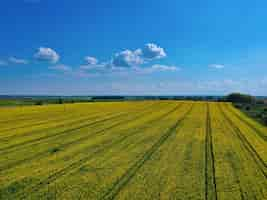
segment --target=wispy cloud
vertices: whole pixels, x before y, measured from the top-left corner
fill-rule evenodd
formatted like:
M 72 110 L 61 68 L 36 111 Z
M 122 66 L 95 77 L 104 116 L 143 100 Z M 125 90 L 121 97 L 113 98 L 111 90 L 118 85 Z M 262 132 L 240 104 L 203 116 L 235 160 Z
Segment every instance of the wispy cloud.
M 225 67 L 224 65 L 220 64 L 210 64 L 209 66 L 210 68 L 221 69 Z
M 62 64 L 57 64 L 59 65 L 50 66 L 49 69 L 50 69 L 66 73 L 67 72 L 72 72 L 72 68 L 70 66 Z
M 0 66 L 5 66 L 9 64 L 6 62 L 7 61 L 2 60 L 0 60 Z
M 28 60 L 16 58 L 17 57 L 9 57 L 8 61 L 13 64 L 28 64 L 29 63 Z
M 181 69 L 175 66 L 171 66 L 165 65 L 155 64 L 154 66 L 153 64 L 151 68 L 154 70 L 165 71 L 177 71 Z

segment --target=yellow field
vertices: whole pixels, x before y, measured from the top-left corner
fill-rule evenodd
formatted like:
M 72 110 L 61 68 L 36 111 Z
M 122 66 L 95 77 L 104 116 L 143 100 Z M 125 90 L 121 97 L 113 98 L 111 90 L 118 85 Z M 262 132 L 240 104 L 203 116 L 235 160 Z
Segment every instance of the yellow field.
M 267 128 L 248 118 L 228 103 L 218 103 L 179 101 L 141 101 L 139 102 L 91 103 L 17 107 L 13 108 L 0 108 L 0 199 L 65 199 L 101 199 L 105 200 L 114 199 L 132 199 L 136 200 L 155 199 L 177 199 L 226 200 L 267 199 Z

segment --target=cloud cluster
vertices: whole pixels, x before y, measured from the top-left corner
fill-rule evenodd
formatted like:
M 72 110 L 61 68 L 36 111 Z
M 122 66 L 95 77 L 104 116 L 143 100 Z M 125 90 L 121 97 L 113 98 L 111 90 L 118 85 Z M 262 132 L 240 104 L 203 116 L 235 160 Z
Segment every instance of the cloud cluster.
M 35 54 L 34 57 L 38 60 L 43 61 L 47 61 L 53 63 L 57 63 L 60 57 L 56 51 L 50 48 L 42 47 L 41 46 Z
M 160 47 L 155 44 L 151 43 L 147 43 L 149 44 L 146 44 L 144 48 L 142 50 L 142 54 L 145 59 L 158 59 L 166 57 L 166 54 L 163 48 Z
M 129 50 L 125 50 L 121 52 L 115 54 L 114 58 L 112 59 L 111 64 L 116 67 L 127 67 L 138 66 L 144 63 L 142 56 L 141 58 L 142 53 L 140 49 L 138 49 L 134 51 Z
M 58 63 L 60 59 L 60 55 L 53 49 L 48 47 L 39 47 L 33 56 L 36 60 L 40 61 L 44 61 L 55 64 L 47 68 L 54 70 L 66 73 L 80 74 L 93 73 L 91 72 L 98 73 L 133 73 L 149 73 L 157 71 L 176 71 L 180 69 L 175 66 L 164 65 L 160 64 L 148 64 L 151 62 L 156 60 L 161 59 L 167 56 L 164 49 L 156 44 L 152 43 L 148 43 L 141 48 L 134 50 L 130 50 L 128 49 L 115 53 L 113 57 L 109 60 L 105 62 L 100 62 L 97 58 L 92 56 L 88 56 L 84 57 L 84 64 L 80 65 L 78 69 L 73 68 L 67 65 L 62 64 Z M 30 62 L 28 60 L 22 59 L 12 56 L 6 60 L 0 60 L 0 65 L 17 64 L 27 64 Z
M 97 58 L 90 56 L 86 56 L 84 59 L 86 64 L 81 65 L 79 69 L 83 74 L 85 74 L 90 71 L 91 72 L 112 73 L 119 73 L 121 74 L 133 72 L 138 73 L 149 73 L 157 71 L 176 71 L 180 69 L 175 66 L 161 65 L 157 64 L 155 65 L 149 66 L 149 62 L 160 59 L 166 57 L 166 53 L 165 53 L 164 49 L 157 45 L 152 43 L 147 43 L 143 48 L 139 48 L 135 50 L 131 50 L 127 49 L 119 52 L 114 55 L 109 61 L 105 62 L 99 62 Z M 143 66 L 147 64 L 148 66 Z
M 166 54 L 163 48 L 160 47 L 155 44 L 151 43 L 148 43 L 142 48 L 137 49 L 133 51 L 128 49 L 115 54 L 115 55 L 112 60 L 111 63 L 114 67 L 129 67 L 138 66 L 146 62 L 148 62 L 156 59 L 160 59 L 166 57 Z
M 87 56 L 84 58 L 86 62 L 86 64 L 91 65 L 95 65 L 99 62 L 98 61 L 95 57 Z

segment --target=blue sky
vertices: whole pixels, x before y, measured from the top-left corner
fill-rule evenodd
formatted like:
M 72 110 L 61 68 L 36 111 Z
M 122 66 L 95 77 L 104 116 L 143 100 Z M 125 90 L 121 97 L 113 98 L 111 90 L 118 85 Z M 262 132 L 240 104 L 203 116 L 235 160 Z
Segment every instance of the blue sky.
M 242 92 L 257 95 L 267 95 L 267 38 L 266 13 L 267 1 L 216 0 L 194 1 L 161 0 L 145 1 L 101 0 L 95 1 L 75 0 L 63 1 L 41 0 L 11 0 L 1 2 L 0 15 L 1 30 L 0 35 L 1 40 L 0 51 L 0 94 L 79 95 L 215 95 L 226 94 L 230 92 Z

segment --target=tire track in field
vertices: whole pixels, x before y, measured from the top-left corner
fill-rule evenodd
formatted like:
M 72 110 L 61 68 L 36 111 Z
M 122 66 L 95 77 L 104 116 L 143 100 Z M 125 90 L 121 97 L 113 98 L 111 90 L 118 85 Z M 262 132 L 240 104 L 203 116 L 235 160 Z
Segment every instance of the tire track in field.
M 49 176 L 38 183 L 25 190 L 21 192 L 16 194 L 14 198 L 18 198 L 21 199 L 25 198 L 26 194 L 30 192 L 35 192 L 42 188 L 44 186 L 51 183 L 61 177 L 67 175 L 71 172 L 77 170 L 84 165 L 81 164 L 88 161 L 89 161 L 98 155 L 113 147 L 122 142 L 128 138 L 139 133 L 144 129 L 148 128 L 150 127 L 145 125 L 145 128 L 142 128 L 134 131 L 133 133 L 131 132 L 125 135 L 123 135 L 117 140 L 109 140 L 108 142 L 104 142 L 102 145 L 98 145 L 101 147 L 96 148 L 94 152 L 91 153 L 85 157 L 78 160 L 78 161 L 74 162 L 67 166 L 57 171 L 50 175 Z M 183 103 L 180 103 L 177 105 L 166 113 L 165 113 L 161 115 L 155 119 L 151 120 L 149 123 L 153 124 L 157 122 L 161 119 L 166 117 L 170 114 L 172 113 L 179 108 L 180 108 Z
M 168 131 L 159 138 L 157 142 L 156 142 L 144 153 L 142 157 L 133 164 L 111 187 L 103 196 L 101 199 L 104 200 L 110 200 L 114 199 L 117 195 L 129 182 L 136 174 L 138 171 L 152 156 L 160 147 L 171 135 L 177 133 L 175 132 L 180 123 L 184 121 L 185 120 L 187 115 L 192 111 L 193 107 L 193 105 L 191 105 L 190 109 L 180 118 L 176 121 L 174 125 L 168 129 Z
M 231 131 L 237 136 L 241 143 L 243 147 L 251 156 L 255 162 L 259 169 L 261 171 L 265 178 L 267 178 L 267 174 L 265 170 L 266 170 L 267 166 L 266 164 L 255 149 L 246 138 L 243 134 L 239 127 L 237 127 L 234 123 L 226 114 L 223 110 L 220 104 L 218 106 L 224 118 L 232 128 L 235 131 Z
M 23 128 L 38 126 L 48 124 L 51 122 L 56 122 L 67 121 L 73 117 L 77 117 L 77 116 L 69 116 L 66 118 L 61 118 L 52 119 L 41 122 L 31 125 L 26 125 L 18 127 L 11 128 L 1 131 L 0 130 L 0 134 L 1 134 L 8 131 L 12 131 Z M 79 120 L 73 120 L 68 123 L 64 123 L 57 125 L 51 128 L 65 127 L 63 126 L 71 124 L 69 125 L 75 124 L 75 122 L 81 122 L 85 121 L 99 117 L 99 116 L 100 115 L 96 116 L 97 112 L 93 113 L 90 113 L 89 118 L 88 115 L 84 115 L 78 116 L 78 119 Z M 5 141 L 18 137 L 22 137 L 25 135 L 29 136 L 33 133 L 39 132 L 45 130 L 49 129 L 52 127 L 47 127 L 37 130 L 33 130 L 29 132 L 25 132 L 21 134 L 16 134 L 4 137 L 1 137 L 1 135 L 0 136 L 0 140 Z M 109 114 L 111 113 L 106 113 Z
M 35 123 L 33 123 L 24 125 L 16 127 L 8 128 L 0 130 L 0 134 L 4 132 L 15 130 L 22 128 L 24 128 L 36 126 L 47 124 L 51 122 L 55 122 L 68 119 L 74 116 L 72 115 L 67 116 L 67 119 L 66 116 L 61 117 L 63 116 L 61 115 L 64 114 L 66 114 L 66 112 L 59 112 L 59 114 L 62 114 L 60 115 L 56 116 L 56 118 L 47 120 L 43 119 L 45 117 L 41 116 L 37 119 L 40 120 L 38 119 L 43 120 Z M 85 114 L 78 116 L 80 117 L 84 117 L 89 115 L 87 114 L 92 115 L 93 115 L 99 112 L 97 111 L 94 112 Z M 154 105 L 154 103 L 150 105 L 150 106 Z M 51 115 L 54 114 L 53 112 Z M 0 140 L 2 140 L 1 137 Z M 35 119 L 37 118 L 32 118 Z
M 217 194 L 216 177 L 215 164 L 215 160 L 213 147 L 213 143 L 212 132 L 211 123 L 210 112 L 209 103 L 207 103 L 206 120 L 206 129 L 205 148 L 205 200 L 216 200 L 218 199 Z M 210 165 L 211 169 L 209 167 Z
M 0 142 L 1 140 L 6 142 L 13 139 L 18 139 L 18 138 L 31 136 L 35 134 L 49 130 L 53 128 L 53 129 L 62 128 L 68 126 L 70 126 L 83 123 L 84 122 L 88 122 L 86 121 L 97 119 L 103 117 L 102 115 L 93 115 L 95 116 L 85 117 L 84 116 L 79 118 L 77 119 L 79 120 L 74 120 L 67 123 L 60 124 L 52 127 L 49 127 L 38 130 L 35 130 L 16 135 L 12 135 L 0 138 Z M 109 114 L 111 114 L 114 112 L 110 112 L 105 114 L 108 116 L 113 116 Z M 75 128 L 70 128 L 63 131 L 67 131 L 76 128 L 74 127 Z M 33 140 L 27 140 L 29 141 L 24 141 L 26 142 L 30 142 Z M 0 153 L 1 155 L 1 150 L 5 148 L 0 148 Z M 62 131 L 58 132 L 54 133 L 56 134 L 57 133 L 64 132 Z M 75 126 L 78 128 L 81 126 Z M 10 146 L 12 145 L 8 146 L 8 147 L 12 147 Z M 17 144 L 18 145 L 22 143 Z M 37 139 L 39 138 L 34 138 Z M 121 111 L 120 113 L 122 113 Z
M 41 137 L 30 140 L 20 143 L 8 146 L 0 149 L 0 155 L 13 152 L 17 150 L 16 148 L 22 147 L 29 144 L 34 145 L 38 144 L 42 142 L 42 140 L 49 139 L 54 137 L 61 136 L 67 134 L 76 130 L 80 130 L 80 129 L 92 126 L 98 123 L 104 122 L 110 120 L 121 117 L 121 115 L 126 114 L 124 113 L 119 113 L 121 114 L 112 115 L 109 117 L 99 120 L 95 121 L 79 126 L 69 129 L 61 131 L 62 132 L 57 132 L 53 134 L 46 136 Z M 38 143 L 35 143 L 36 142 Z
M 14 119 L 2 120 L 1 119 L 0 124 L 5 123 L 14 122 L 24 120 L 26 121 L 36 119 L 36 116 L 38 117 L 37 119 L 41 119 L 46 116 L 40 115 L 40 112 L 36 111 L 33 112 L 35 113 L 27 113 L 26 115 L 30 115 L 31 116 L 26 116 L 24 115 L 26 114 L 22 114 L 19 116 L 15 116 L 16 118 Z M 57 111 L 55 112 L 50 114 L 61 114 L 64 112 L 62 111 Z M 44 114 L 48 114 L 46 113 L 41 113 Z
M 52 128 L 58 128 L 63 127 L 67 125 L 74 125 L 76 123 L 80 123 L 84 122 L 88 120 L 95 119 L 98 117 L 102 117 L 101 115 L 95 116 L 91 116 L 91 114 L 96 114 L 97 112 L 98 111 L 91 113 L 90 113 L 89 117 L 86 118 L 86 114 L 84 115 L 79 116 L 79 119 L 74 121 L 68 122 L 70 123 L 65 123 L 58 125 L 57 125 Z M 16 138 L 17 137 L 21 137 L 25 135 L 29 136 L 36 133 L 46 130 L 48 130 L 52 127 L 48 127 L 40 130 L 34 130 L 30 132 L 17 135 L 13 135 L 5 137 L 0 137 L 0 142 L 1 140 L 4 141 L 10 139 Z M 108 114 L 113 113 L 113 111 L 110 111 L 105 114 Z M 154 104 L 154 103 L 150 105 L 147 107 L 151 107 L 156 104 Z M 1 148 L 0 150 L 1 152 Z M 93 117 L 95 118 L 92 118 Z
M 7 128 L 0 130 L 0 134 L 8 131 L 12 131 L 23 128 L 31 127 L 47 124 L 51 122 L 56 122 L 69 119 L 73 117 L 77 117 L 75 115 L 71 115 L 66 117 L 67 116 L 58 116 L 55 118 L 49 119 L 40 121 L 35 123 L 23 125 L 15 127 L 9 128 Z M 91 115 L 98 113 L 96 112 L 92 112 L 94 113 L 89 113 L 86 115 L 82 115 L 78 116 L 81 117 L 88 116 L 88 114 Z M 65 112 L 64 114 L 66 114 Z
M 103 116 L 97 116 L 93 118 L 91 117 L 81 121 L 76 121 L 69 124 L 67 124 L 67 125 L 71 125 L 79 123 L 88 121 L 89 120 L 100 118 L 101 119 L 96 121 L 95 121 L 85 124 L 78 126 L 65 130 L 58 132 L 45 136 L 26 141 L 21 143 L 12 145 L 2 148 L 0 148 L 0 155 L 8 152 L 9 153 L 11 152 L 16 150 L 16 148 L 33 143 L 35 145 L 36 143 L 34 142 L 38 142 L 37 144 L 41 142 L 41 140 L 43 140 L 55 137 L 64 135 L 74 131 L 77 130 L 95 125 L 99 123 L 105 122 L 109 120 L 115 119 L 127 114 L 129 113 L 125 111 L 123 112 L 119 112 L 119 114 L 112 115 L 106 118 L 102 119 L 101 118 Z M 40 132 L 40 130 L 35 131 L 31 132 L 31 134 L 34 134 Z M 56 128 L 64 127 L 66 124 L 63 124 Z M 150 105 L 149 107 L 144 110 L 147 110 L 154 106 L 152 105 Z M 49 127 L 48 130 L 50 129 Z M 28 133 L 27 136 L 29 135 Z
M 62 149 L 66 148 L 72 145 L 76 145 L 83 141 L 95 136 L 106 131 L 121 125 L 128 122 L 133 121 L 149 113 L 155 112 L 153 111 L 155 110 L 151 111 L 148 109 L 136 116 L 127 120 L 120 121 L 110 126 L 97 131 L 85 136 L 73 141 L 60 145 L 56 146 L 57 148 Z M 50 149 L 49 149 L 45 151 L 44 151 L 27 158 L 10 163 L 1 167 L 0 168 L 0 173 L 3 173 L 3 171 L 7 170 L 13 167 L 15 167 L 26 162 L 32 161 L 33 160 L 50 154 Z M 121 117 L 129 113 L 123 113 L 119 115 L 116 115 L 113 119 Z M 96 123 L 104 122 L 110 120 L 112 120 L 112 118 L 108 118 L 110 119 L 101 120 Z M 177 105 L 180 106 L 181 104 Z M 32 144 L 35 145 L 37 144 Z
M 244 119 L 234 111 L 227 106 L 223 106 L 234 115 L 241 121 L 244 123 L 253 130 L 265 141 L 267 141 L 267 135 L 265 135 L 262 133 L 263 132 L 259 130 L 249 122 L 248 121 Z

